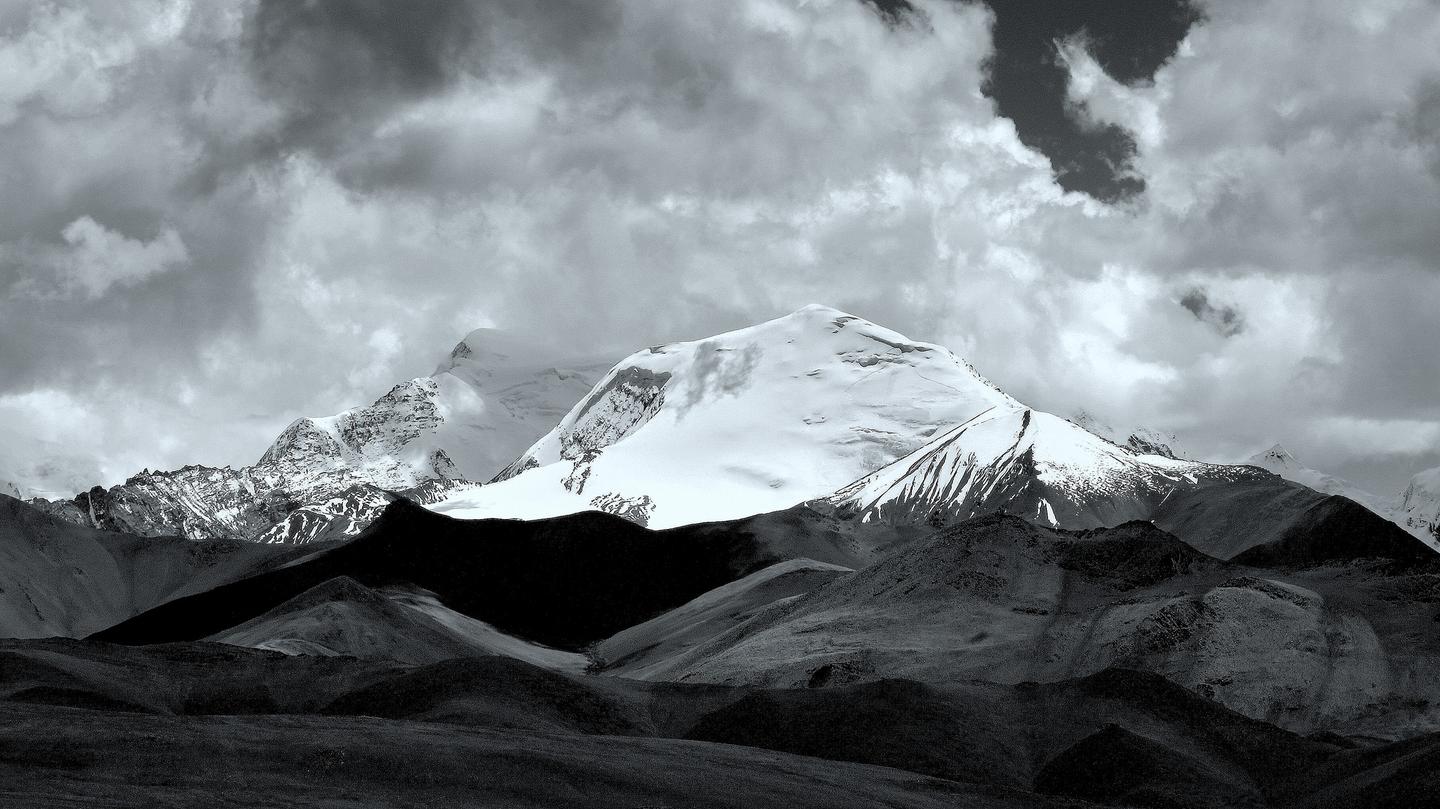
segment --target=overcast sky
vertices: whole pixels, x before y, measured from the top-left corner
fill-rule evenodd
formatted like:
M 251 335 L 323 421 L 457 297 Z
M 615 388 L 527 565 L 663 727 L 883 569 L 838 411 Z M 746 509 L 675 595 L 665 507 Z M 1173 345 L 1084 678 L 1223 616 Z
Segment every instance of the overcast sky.
M 1188 446 L 1214 460 L 1238 459 L 1280 440 L 1306 463 L 1390 494 L 1414 471 L 1440 462 L 1440 3 L 1430 0 L 979 2 L 864 0 L 345 2 L 0 2 L 0 465 L 18 476 L 113 483 L 144 467 L 253 462 L 288 421 L 368 402 L 399 381 L 426 373 L 472 327 L 548 332 L 566 349 L 613 352 L 718 332 L 821 301 L 956 350 L 1018 399 L 1066 416 L 1082 406 L 1113 421 L 1179 430 Z

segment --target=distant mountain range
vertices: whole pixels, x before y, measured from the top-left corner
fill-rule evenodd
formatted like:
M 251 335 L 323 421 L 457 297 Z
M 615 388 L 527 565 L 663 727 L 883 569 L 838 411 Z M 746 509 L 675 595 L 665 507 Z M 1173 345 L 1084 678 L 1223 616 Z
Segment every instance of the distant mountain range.
M 420 498 L 464 480 L 487 481 L 555 423 L 609 366 L 605 361 L 560 358 L 534 344 L 494 330 L 482 329 L 468 334 L 430 376 L 402 382 L 372 404 L 322 418 L 303 418 L 287 427 L 254 465 L 241 468 L 188 466 L 172 471 L 144 471 L 111 488 L 95 487 L 69 500 L 31 500 L 44 510 L 76 524 L 145 536 L 175 535 L 199 540 L 228 539 L 294 544 L 353 536 L 388 503 L 383 490 L 402 491 Z
M 950 522 L 1001 508 L 1053 527 L 1091 527 L 1151 517 L 1164 502 L 1201 486 L 1264 480 L 1261 469 L 1326 494 L 1346 496 L 1440 549 L 1440 468 L 1419 474 L 1404 494 L 1388 500 L 1303 466 L 1279 446 L 1238 467 L 1193 461 L 1174 434 L 1145 428 L 1117 429 L 1084 410 L 1066 420 L 1028 407 L 996 388 L 953 353 L 828 307 L 811 305 L 779 319 L 709 338 L 643 349 L 617 363 L 559 358 L 543 347 L 491 329 L 469 333 L 431 375 L 401 383 L 370 405 L 290 424 L 255 464 L 244 468 L 189 466 L 173 471 L 145 471 L 112 488 L 95 487 L 68 500 L 31 499 L 39 508 L 75 524 L 142 535 L 294 544 L 355 536 L 398 491 L 453 516 L 535 518 L 595 509 L 655 527 L 737 518 L 808 502 L 871 518 Z

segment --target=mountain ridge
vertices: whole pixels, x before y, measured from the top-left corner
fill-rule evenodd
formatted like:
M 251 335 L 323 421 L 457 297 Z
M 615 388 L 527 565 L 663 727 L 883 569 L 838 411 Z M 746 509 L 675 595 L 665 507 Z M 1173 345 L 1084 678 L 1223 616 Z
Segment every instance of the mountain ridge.
M 97 486 L 68 500 L 33 500 L 37 507 L 76 524 L 145 536 L 178 535 L 197 540 L 232 539 L 288 544 L 354 537 L 388 502 L 381 490 L 401 490 L 423 499 L 434 491 L 470 479 L 489 479 L 588 387 L 599 370 L 597 362 L 527 354 L 538 345 L 489 329 L 473 330 L 438 365 L 433 375 L 400 382 L 372 403 L 329 416 L 297 418 L 280 433 L 255 464 L 239 468 L 188 465 L 172 471 L 146 470 L 111 488 Z
M 1378 496 L 1347 480 L 1307 467 L 1278 442 L 1267 450 L 1250 457 L 1247 462 L 1322 493 L 1344 496 L 1398 525 L 1440 552 L 1440 467 L 1422 471 L 1413 476 L 1404 491 L 1392 498 Z

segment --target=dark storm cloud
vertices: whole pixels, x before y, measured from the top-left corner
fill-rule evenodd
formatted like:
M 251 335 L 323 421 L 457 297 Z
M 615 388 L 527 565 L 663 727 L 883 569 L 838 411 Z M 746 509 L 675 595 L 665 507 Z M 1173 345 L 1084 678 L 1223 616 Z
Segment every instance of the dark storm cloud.
M 1202 18 L 1190 0 L 982 0 L 994 12 L 993 53 L 987 63 L 983 92 L 994 101 L 999 114 L 1013 121 L 1022 142 L 1049 158 L 1057 183 L 1066 190 L 1083 192 L 1103 202 L 1117 203 L 1142 194 L 1146 183 L 1136 169 L 1137 144 L 1133 135 L 1120 125 L 1094 121 L 1085 104 L 1069 100 L 1070 71 L 1059 49 L 1067 41 L 1076 42 L 1092 56 L 1109 77 L 1129 87 L 1149 81 L 1172 56 L 1192 26 Z M 866 0 L 889 20 L 896 22 L 915 10 L 907 0 Z
M 1067 98 L 1071 75 L 1058 50 L 1060 42 L 1076 38 L 1110 77 L 1127 86 L 1151 80 L 1156 72 L 1172 55 L 1200 14 L 1185 0 L 984 0 L 995 13 L 994 52 L 988 65 L 984 92 L 994 100 L 998 112 L 1014 122 L 1021 141 L 1047 155 L 1059 184 L 1067 190 L 1081 191 L 1105 202 L 1118 202 L 1142 193 L 1146 183 L 1135 170 L 1136 143 L 1132 134 L 1116 124 L 1092 123 L 1083 104 L 1071 104 Z
M 1242 313 L 1235 306 L 1213 303 L 1205 289 L 1197 287 L 1187 290 L 1178 303 L 1198 320 L 1210 326 L 1223 336 L 1232 337 L 1244 331 L 1245 323 Z
M 1432 79 L 1423 83 L 1416 93 L 1413 110 L 1404 118 L 1408 135 L 1426 152 L 1429 169 L 1433 175 L 1440 179 L 1440 79 Z M 1436 267 L 1440 269 L 1440 261 L 1436 261 Z
M 473 58 L 467 53 L 476 40 L 481 24 L 469 4 L 449 2 L 392 3 L 381 0 L 306 2 L 263 0 L 249 24 L 249 45 L 257 78 L 270 95 L 285 104 L 287 117 L 273 144 L 278 149 L 310 148 L 325 154 L 356 135 L 398 101 L 422 97 L 442 90 Z
M 407 105 L 437 96 L 462 81 L 562 59 L 577 59 L 591 43 L 610 37 L 620 13 L 613 0 L 550 0 L 542 4 L 519 0 L 418 0 L 399 4 L 390 0 L 263 0 L 248 25 L 246 39 L 254 75 L 267 94 L 286 108 L 282 124 L 253 144 L 254 157 L 279 157 L 302 151 L 335 163 L 339 178 L 359 188 L 418 185 L 433 180 L 436 133 L 410 132 L 393 139 L 376 138 L 376 125 Z

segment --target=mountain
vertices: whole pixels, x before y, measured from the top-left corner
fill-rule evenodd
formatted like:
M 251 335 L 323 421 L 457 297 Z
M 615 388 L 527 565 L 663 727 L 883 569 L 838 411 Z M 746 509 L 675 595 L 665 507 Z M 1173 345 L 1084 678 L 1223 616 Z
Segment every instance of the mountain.
M 488 625 L 446 608 L 433 594 L 411 588 L 372 589 L 342 575 L 310 589 L 258 617 L 212 636 L 210 640 L 241 646 L 278 651 L 294 655 L 345 656 L 379 659 L 414 665 L 437 662 L 448 659 L 499 654 L 558 669 L 582 672 L 588 662 L 584 656 L 534 645 L 506 635 Z
M 110 489 L 96 487 L 67 501 L 36 501 L 37 506 L 74 523 L 146 536 L 179 535 L 194 539 L 239 539 L 291 544 L 352 537 L 389 502 L 380 489 L 404 491 L 421 499 L 460 480 L 487 480 L 547 429 L 592 385 L 605 366 L 590 360 L 560 360 L 542 346 L 494 330 L 473 331 L 457 345 L 431 376 L 400 383 L 373 403 L 324 418 L 301 418 L 287 427 L 254 465 L 241 468 L 192 466 L 172 471 L 145 471 Z
M 926 522 L 938 525 L 1000 510 L 1018 514 L 1043 524 L 1082 528 L 1112 525 L 1134 519 L 1148 519 L 1153 509 L 1175 491 L 1214 483 L 1263 479 L 1264 473 L 1242 467 L 1207 464 L 1142 453 L 1099 437 L 1067 420 L 1031 409 L 995 407 L 948 429 L 914 452 L 839 489 L 824 500 L 842 515 L 900 523 Z
M 1112 669 L 1082 678 L 1007 686 L 964 681 L 936 686 L 900 679 L 816 688 L 750 690 L 745 696 L 703 716 L 686 737 L 802 754 L 833 760 L 855 760 L 904 768 L 941 778 L 1083 798 L 1105 805 L 1224 808 L 1267 805 L 1265 797 L 1281 798 L 1283 782 L 1331 757 L 1337 748 L 1235 713 L 1155 675 L 1131 670 Z
M 1394 498 L 1386 498 L 1373 494 L 1346 480 L 1306 467 L 1281 445 L 1277 445 L 1248 459 L 1247 463 L 1266 469 L 1286 479 L 1300 483 L 1319 492 L 1343 496 L 1394 522 L 1435 549 L 1440 551 L 1440 467 L 1420 473 L 1413 478 L 1405 492 Z
M 547 646 L 575 651 L 686 602 L 703 593 L 780 561 L 804 557 L 852 568 L 875 556 L 877 547 L 911 540 L 918 534 L 883 526 L 853 526 L 799 509 L 738 520 L 655 531 L 612 515 L 592 511 L 539 520 L 455 520 L 400 498 L 354 540 L 303 561 L 170 602 L 96 634 L 96 639 L 120 643 L 155 643 L 206 638 L 261 616 L 311 589 L 338 577 L 347 577 L 369 588 L 406 587 L 427 590 L 448 608 L 511 635 Z
M 937 431 L 988 409 L 1020 406 L 945 347 L 919 342 L 836 309 L 811 305 L 779 319 L 705 339 L 649 348 L 622 360 L 545 435 L 519 456 L 492 485 L 457 489 L 434 508 L 457 517 L 536 518 L 596 508 L 656 527 L 729 519 L 781 509 L 824 494 L 915 449 Z
M 1417 474 L 1413 478 L 1402 496 L 1399 513 L 1405 527 L 1425 539 L 1433 546 L 1440 550 L 1440 466 Z
M 1300 483 L 1322 493 L 1344 496 L 1383 516 L 1394 510 L 1396 504 L 1373 494 L 1348 481 L 1307 467 L 1300 462 L 1283 446 L 1277 444 L 1265 451 L 1251 456 L 1245 463 L 1266 469 L 1286 479 Z
M 295 549 L 266 547 L 232 540 L 198 543 L 176 537 L 140 537 L 79 526 L 59 519 L 17 499 L 0 495 L 0 637 L 78 636 L 97 631 L 175 597 L 201 592 L 294 557 Z
M 1182 446 L 1181 441 L 1175 433 L 1142 426 L 1118 429 L 1109 422 L 1088 411 L 1082 409 L 1072 414 L 1070 421 L 1088 431 L 1112 442 L 1129 448 L 1141 454 L 1154 455 L 1175 459 L 1192 458 L 1192 454 Z
M 1376 555 L 1420 561 L 1435 554 L 1391 522 L 1345 497 L 1322 493 L 1256 467 L 1203 463 L 1147 454 L 1105 440 L 1069 421 L 1039 411 L 996 409 L 945 431 L 922 448 L 812 504 L 844 518 L 938 527 L 995 512 L 1015 513 L 1039 524 L 1067 528 L 1096 528 L 1136 520 L 1151 521 L 1211 556 L 1229 560 L 1245 553 L 1266 554 L 1273 563 L 1282 558 L 1309 564 L 1325 554 L 1363 554 L 1367 547 Z
M 680 606 L 648 621 L 632 626 L 596 645 L 591 652 L 604 673 L 645 680 L 649 666 L 663 666 L 666 660 L 741 623 L 771 605 L 799 596 L 848 572 L 851 568 L 805 559 L 792 559 L 772 565 L 703 594 Z
M 1247 716 L 1305 732 L 1322 727 L 1395 736 L 1440 729 L 1440 687 L 1428 673 L 1440 665 L 1440 646 L 1428 629 L 1437 616 L 1433 593 L 1437 564 L 1366 558 L 1366 548 L 1314 565 L 1267 567 L 1212 558 L 1145 521 L 1083 532 L 1042 528 L 1014 516 L 993 515 L 949 527 L 930 540 L 909 544 L 860 570 L 820 582 L 800 596 L 778 600 L 731 626 L 718 626 L 708 639 L 691 638 L 639 672 L 646 679 L 787 688 L 826 687 L 900 677 L 940 685 L 978 679 L 1005 684 L 1084 677 L 1114 666 L 1155 672 Z M 1397 536 L 1418 546 L 1414 539 L 1395 528 Z

